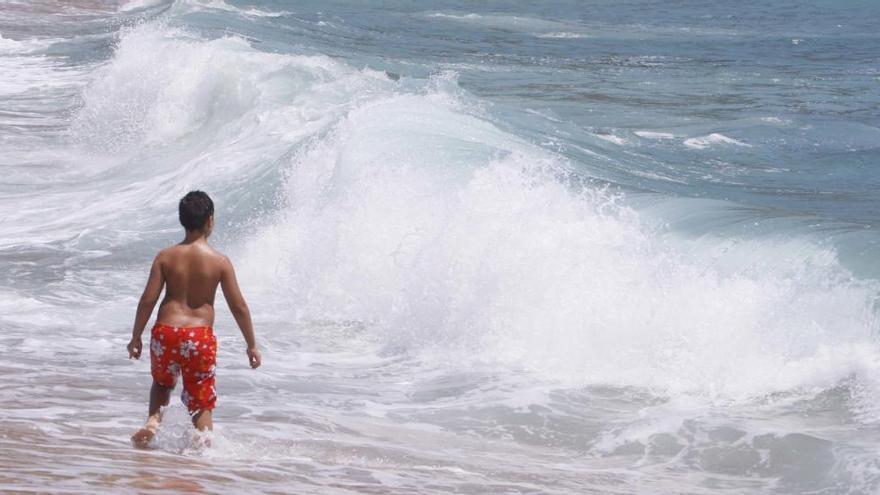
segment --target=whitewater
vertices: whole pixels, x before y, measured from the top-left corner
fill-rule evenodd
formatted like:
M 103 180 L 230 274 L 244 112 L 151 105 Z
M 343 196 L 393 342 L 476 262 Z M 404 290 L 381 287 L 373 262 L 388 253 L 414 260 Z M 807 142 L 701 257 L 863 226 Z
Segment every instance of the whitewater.
M 0 458 L 0 491 L 54 493 L 694 493 L 876 493 L 880 488 L 879 228 L 880 40 L 873 21 L 880 11 L 872 2 L 679 2 L 674 8 L 652 1 L 613 3 L 325 2 L 210 0 L 0 0 Z M 138 300 L 155 251 L 182 239 L 176 202 L 192 188 L 210 192 L 217 206 L 213 244 L 231 258 L 253 315 L 264 366 L 251 371 L 235 321 L 218 301 L 218 396 L 213 447 L 198 449 L 189 441 L 192 427 L 176 391 L 153 449 L 133 450 L 128 439 L 146 417 L 150 362 L 129 360 L 125 349 Z

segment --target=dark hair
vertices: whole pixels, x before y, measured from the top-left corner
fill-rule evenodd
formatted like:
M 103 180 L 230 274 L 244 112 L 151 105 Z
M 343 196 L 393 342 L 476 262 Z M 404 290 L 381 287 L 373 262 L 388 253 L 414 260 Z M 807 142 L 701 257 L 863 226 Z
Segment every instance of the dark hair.
M 191 231 L 200 229 L 205 226 L 208 220 L 214 213 L 214 207 L 213 202 L 206 192 L 195 190 L 186 194 L 179 202 L 179 218 L 180 222 L 187 231 Z

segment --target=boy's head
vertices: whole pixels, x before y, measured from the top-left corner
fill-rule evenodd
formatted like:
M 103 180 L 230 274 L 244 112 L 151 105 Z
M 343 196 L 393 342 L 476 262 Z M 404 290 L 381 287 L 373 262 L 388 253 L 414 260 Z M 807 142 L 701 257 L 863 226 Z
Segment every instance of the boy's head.
M 180 222 L 187 231 L 194 231 L 212 227 L 214 208 L 213 202 L 209 196 L 203 191 L 195 190 L 188 193 L 180 200 L 179 207 L 179 218 Z

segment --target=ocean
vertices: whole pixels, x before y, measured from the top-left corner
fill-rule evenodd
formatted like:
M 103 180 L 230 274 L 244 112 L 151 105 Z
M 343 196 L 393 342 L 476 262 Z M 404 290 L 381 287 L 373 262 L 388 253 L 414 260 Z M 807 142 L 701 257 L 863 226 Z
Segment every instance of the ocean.
M 506 1 L 0 0 L 0 492 L 80 493 L 517 494 L 777 493 L 867 494 L 880 492 L 880 343 L 878 339 L 880 153 L 880 4 L 873 1 L 650 0 Z M 217 204 L 213 244 L 232 259 L 254 319 L 264 365 L 250 370 L 243 341 L 221 297 L 217 297 L 218 395 L 213 446 L 204 450 L 191 445 L 189 419 L 175 392 L 153 449 L 134 450 L 128 439 L 146 418 L 150 360 L 126 359 L 136 304 L 156 250 L 182 240 L 176 202 L 190 189 L 206 190 Z

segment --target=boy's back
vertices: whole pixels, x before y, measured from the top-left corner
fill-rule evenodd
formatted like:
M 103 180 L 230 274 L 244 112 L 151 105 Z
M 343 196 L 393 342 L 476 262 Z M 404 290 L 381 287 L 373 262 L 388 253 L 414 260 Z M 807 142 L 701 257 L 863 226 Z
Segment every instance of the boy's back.
M 229 263 L 223 255 L 206 244 L 195 243 L 191 244 L 180 244 L 164 249 L 158 254 L 157 259 L 165 279 L 165 295 L 159 307 L 157 321 L 177 327 L 198 326 L 213 326 L 215 314 L 214 303 L 216 290 L 223 277 L 224 270 Z M 224 286 L 224 294 L 228 291 L 229 287 Z

